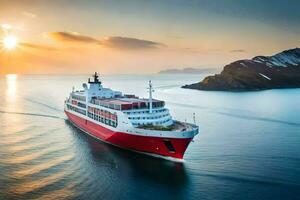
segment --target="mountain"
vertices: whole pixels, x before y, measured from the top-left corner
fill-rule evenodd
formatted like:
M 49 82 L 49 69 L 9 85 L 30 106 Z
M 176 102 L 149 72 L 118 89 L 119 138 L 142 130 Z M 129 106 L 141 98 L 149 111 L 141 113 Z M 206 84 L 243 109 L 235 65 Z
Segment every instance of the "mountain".
M 157 73 L 162 74 L 187 74 L 204 73 L 213 73 L 217 72 L 217 69 L 213 68 L 186 68 L 182 69 L 169 69 L 163 70 Z
M 217 74 L 212 76 L 208 76 L 200 82 L 189 85 L 182 86 L 185 88 L 203 90 L 226 91 L 244 91 L 259 90 L 281 88 L 296 88 L 300 87 L 300 48 L 296 48 L 281 52 L 272 56 L 258 56 L 253 58 L 249 60 L 242 60 L 236 61 L 225 66 L 220 74 Z

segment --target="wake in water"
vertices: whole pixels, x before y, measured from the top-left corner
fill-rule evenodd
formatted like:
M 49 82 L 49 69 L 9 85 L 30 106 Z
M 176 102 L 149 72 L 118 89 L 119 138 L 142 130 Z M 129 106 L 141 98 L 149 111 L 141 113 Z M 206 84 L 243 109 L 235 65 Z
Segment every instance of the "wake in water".
M 215 111 L 219 109 L 228 110 L 236 110 L 237 112 L 240 111 L 235 109 L 221 108 L 213 108 L 202 106 L 192 105 L 177 103 L 171 102 L 167 102 L 170 104 L 171 104 L 183 107 L 193 108 L 197 108 L 205 110 L 208 110 L 208 112 L 227 116 L 242 119 L 240 118 L 244 119 L 260 121 L 269 122 L 278 123 L 295 126 L 300 126 L 300 123 L 295 122 L 291 122 L 282 120 L 269 118 L 253 116 L 249 115 L 244 115 L 231 113 L 225 112 Z
M 44 106 L 45 107 L 46 107 L 53 110 L 62 112 L 63 111 L 55 107 L 51 106 L 50 106 L 47 104 L 34 100 L 33 100 L 29 98 L 25 98 L 25 100 L 29 101 L 29 102 Z
M 0 110 L 0 113 L 7 114 L 13 114 L 22 115 L 35 116 L 51 118 L 60 119 L 66 119 L 66 118 L 59 116 L 55 115 L 51 115 L 36 113 L 21 112 L 11 111 Z M 59 109 L 52 106 L 50 106 L 44 103 L 34 100 L 33 100 L 29 98 L 26 98 L 24 99 L 32 103 L 37 104 L 50 109 L 53 110 L 58 111 L 62 113 L 63 113 L 63 111 Z
M 242 115 L 229 113 L 223 112 L 214 112 L 222 115 L 225 115 L 231 117 L 241 118 L 251 120 L 263 121 L 267 122 L 271 122 L 284 124 L 296 126 L 300 126 L 300 123 L 292 122 L 285 121 L 281 120 L 274 119 L 261 117 L 251 116 Z
M 52 118 L 61 119 L 65 119 L 65 118 L 58 116 L 52 115 L 48 115 L 36 113 L 32 113 L 20 112 L 16 112 L 6 111 L 0 110 L 0 113 L 6 114 L 10 114 L 25 115 L 34 116 L 45 117 Z

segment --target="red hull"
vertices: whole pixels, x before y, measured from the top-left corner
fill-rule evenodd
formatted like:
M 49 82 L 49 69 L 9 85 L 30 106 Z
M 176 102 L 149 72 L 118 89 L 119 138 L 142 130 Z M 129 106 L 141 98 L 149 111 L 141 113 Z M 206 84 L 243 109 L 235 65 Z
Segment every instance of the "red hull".
M 146 136 L 141 136 L 124 133 L 120 132 L 116 132 L 101 126 L 91 121 L 83 119 L 77 116 L 66 111 L 66 114 L 71 122 L 72 122 L 78 127 L 94 137 L 98 139 L 117 146 L 123 148 L 141 152 L 149 153 L 164 156 L 182 159 L 185 152 L 192 138 L 166 138 Z M 166 139 L 171 142 L 176 152 L 169 151 L 164 141 Z

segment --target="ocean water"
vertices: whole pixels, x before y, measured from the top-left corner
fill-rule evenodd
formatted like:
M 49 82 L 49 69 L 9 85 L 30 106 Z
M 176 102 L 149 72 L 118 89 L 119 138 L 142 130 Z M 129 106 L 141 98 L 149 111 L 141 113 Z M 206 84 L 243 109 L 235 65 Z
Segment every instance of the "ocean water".
M 165 101 L 174 118 L 189 122 L 193 121 L 193 113 L 196 113 L 196 122 L 200 127 L 200 134 L 196 136 L 187 151 L 183 162 L 172 162 L 122 150 L 97 141 L 75 128 L 67 121 L 63 111 L 63 103 L 74 85 L 78 90 L 89 75 L 72 76 L 52 75 L 9 75 L 0 77 L 0 199 L 144 199 L 300 199 L 300 89 L 269 90 L 265 91 L 236 93 L 228 92 L 210 92 L 182 89 L 181 85 L 198 81 L 205 75 L 181 75 L 114 75 L 101 77 L 104 85 L 125 92 L 147 97 L 147 80 L 152 79 L 155 88 L 154 97 Z

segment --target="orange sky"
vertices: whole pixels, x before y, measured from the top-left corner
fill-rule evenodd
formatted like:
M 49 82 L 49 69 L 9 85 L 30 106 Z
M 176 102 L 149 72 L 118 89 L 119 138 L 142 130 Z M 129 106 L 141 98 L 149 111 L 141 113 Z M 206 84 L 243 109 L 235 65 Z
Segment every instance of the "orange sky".
M 0 12 L 0 58 L 0 74 L 13 73 L 35 74 L 60 73 L 89 73 L 96 71 L 103 73 L 155 73 L 162 69 L 191 67 L 208 68 L 222 67 L 232 61 L 239 59 L 250 58 L 256 55 L 268 55 L 300 45 L 298 15 L 293 15 L 293 5 L 288 7 L 261 1 L 253 7 L 236 3 L 221 4 L 219 9 L 215 4 L 210 5 L 212 1 L 199 0 L 192 3 L 184 3 L 185 1 L 154 1 L 150 2 L 130 0 L 126 1 L 97 1 L 61 0 L 53 2 L 41 0 L 12 1 L 0 0 L 1 5 Z M 8 50 L 3 43 L 3 39 L 9 35 L 14 35 L 19 39 L 16 48 Z M 268 6 L 273 9 L 268 12 L 261 6 Z M 5 26 L 7 24 L 12 27 Z

